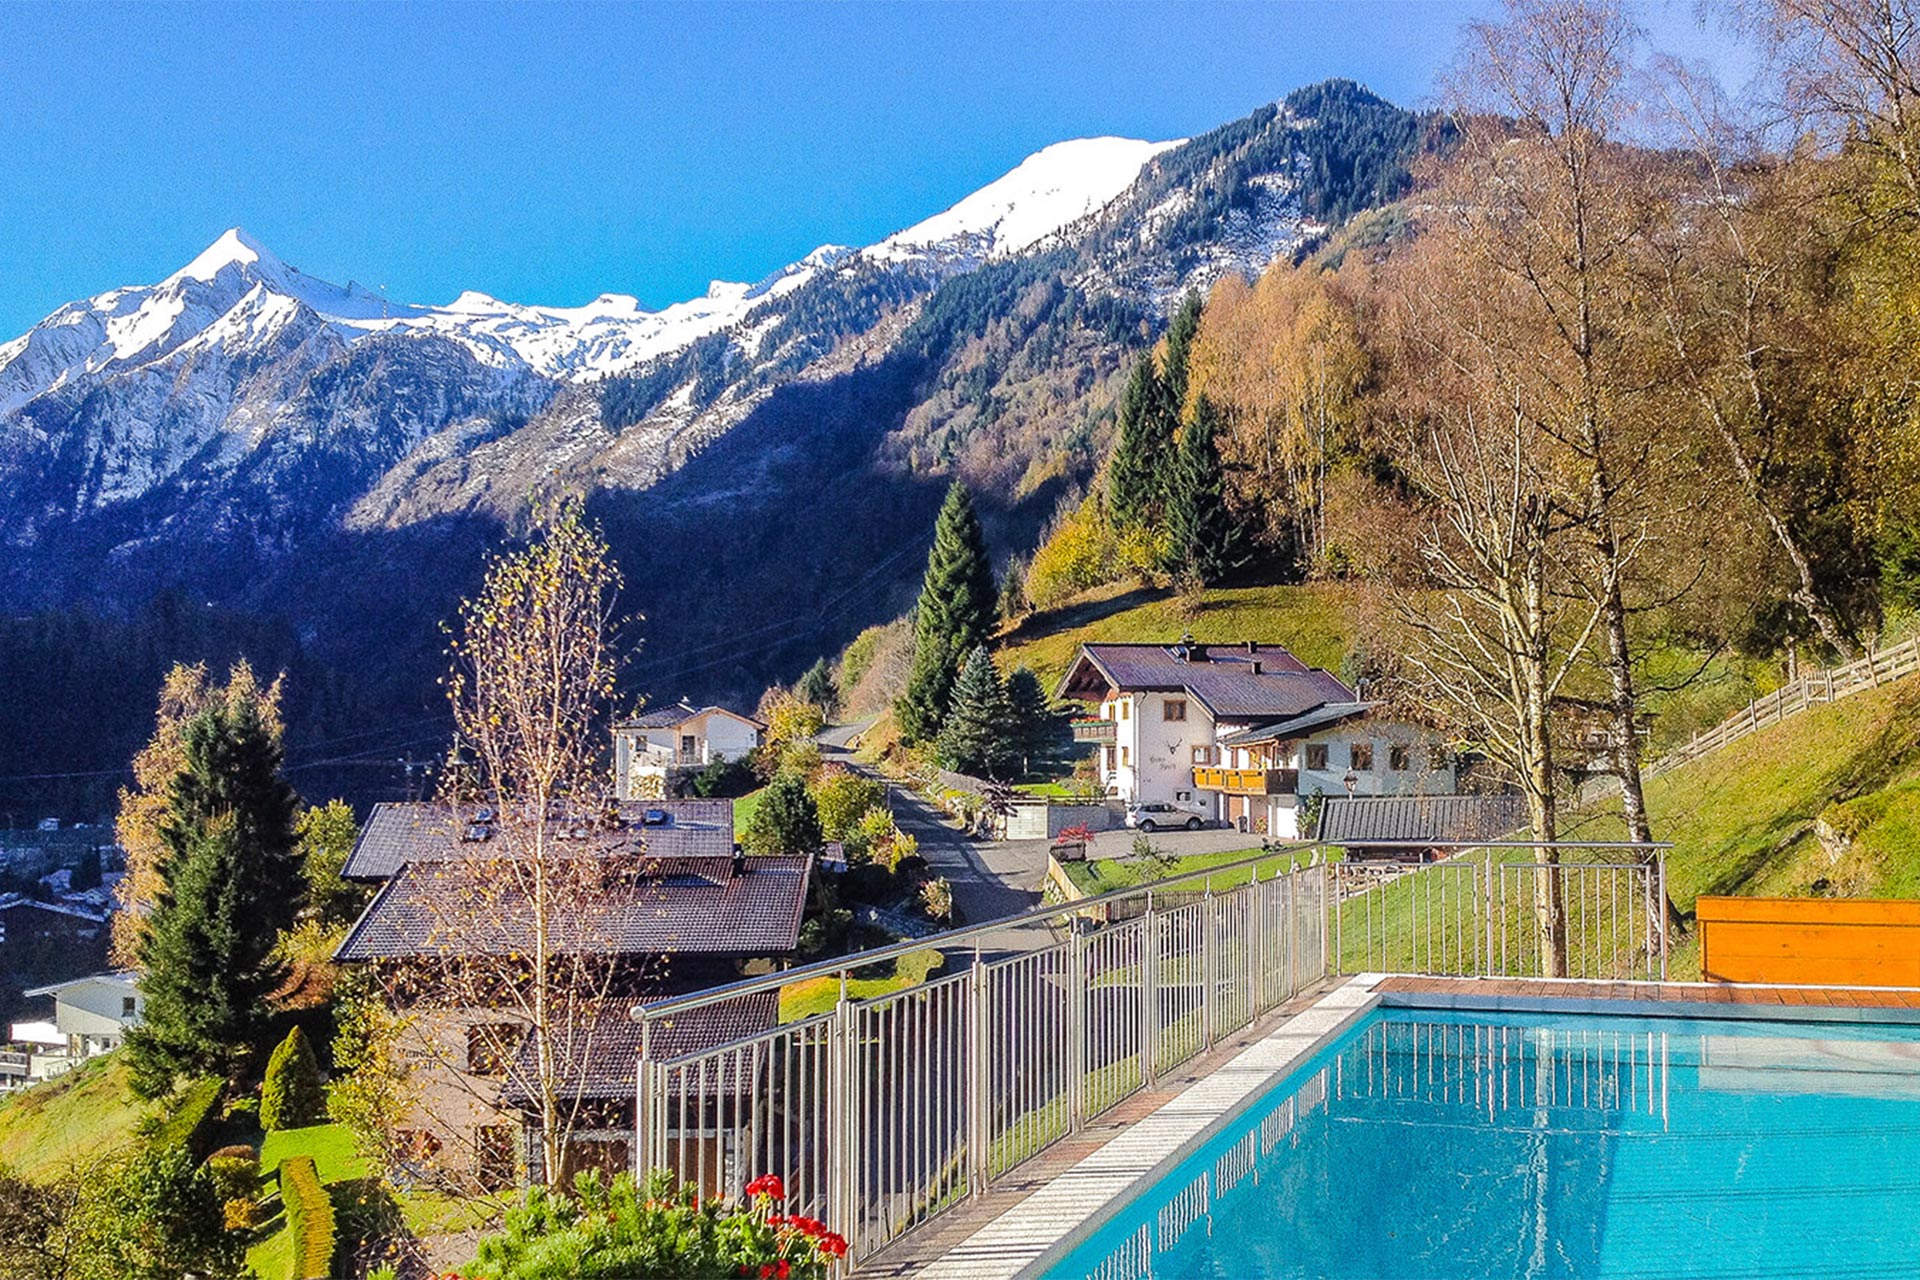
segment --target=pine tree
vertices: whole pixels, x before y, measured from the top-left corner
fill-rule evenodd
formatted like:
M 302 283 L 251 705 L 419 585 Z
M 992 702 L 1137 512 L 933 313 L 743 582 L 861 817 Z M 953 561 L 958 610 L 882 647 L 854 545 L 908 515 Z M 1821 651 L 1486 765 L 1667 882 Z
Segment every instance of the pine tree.
M 990 638 L 996 615 L 997 599 L 983 534 L 966 487 L 957 481 L 951 487 L 936 522 L 934 541 L 915 614 L 915 650 L 907 687 L 895 705 L 902 736 L 911 743 L 935 740 L 947 714 L 958 669 L 965 656 Z
M 815 662 L 801 677 L 795 687 L 795 693 L 799 698 L 820 708 L 823 716 L 830 718 L 836 710 L 839 696 L 832 670 L 823 656 Z
M 169 788 L 168 809 L 160 828 L 166 851 L 160 867 L 163 887 L 140 951 L 146 1006 L 143 1023 L 126 1038 L 137 1087 L 152 1097 L 165 1092 L 181 1075 L 230 1071 L 256 1043 L 265 1022 L 265 999 L 281 977 L 271 955 L 279 931 L 291 925 L 302 898 L 294 819 L 297 798 L 280 774 L 280 736 L 249 699 L 208 706 L 186 724 L 182 732 L 184 766 Z
M 1051 747 L 1056 728 L 1056 716 L 1044 688 L 1036 674 L 1027 666 L 1015 668 L 1006 681 L 1007 741 L 1020 762 L 1023 773 L 1031 773 L 1033 758 L 1044 753 Z
M 259 1113 L 261 1127 L 267 1131 L 305 1127 L 319 1123 L 325 1118 L 325 1095 L 317 1060 L 301 1027 L 295 1025 L 270 1057 L 263 1081 Z
M 1007 736 L 1009 717 L 1005 691 L 988 649 L 982 644 L 972 651 L 954 689 L 952 707 L 938 737 L 940 754 L 947 767 L 962 773 L 995 775 L 1013 755 Z
M 1164 379 L 1168 392 L 1168 398 L 1176 417 L 1183 411 L 1187 397 L 1191 348 L 1199 328 L 1203 311 L 1203 301 L 1198 291 L 1189 291 L 1172 321 L 1168 332 Z
M 1153 523 L 1162 503 L 1172 447 L 1175 415 L 1167 386 L 1158 371 L 1151 352 L 1141 355 L 1122 395 L 1114 448 L 1108 472 L 1108 505 L 1116 525 L 1125 529 Z
M 1189 570 L 1210 585 L 1244 561 L 1242 533 L 1225 503 L 1223 471 L 1217 447 L 1218 411 L 1207 397 L 1201 396 L 1196 406 L 1195 420 L 1182 433 L 1167 514 L 1169 546 L 1167 567 L 1176 571 Z

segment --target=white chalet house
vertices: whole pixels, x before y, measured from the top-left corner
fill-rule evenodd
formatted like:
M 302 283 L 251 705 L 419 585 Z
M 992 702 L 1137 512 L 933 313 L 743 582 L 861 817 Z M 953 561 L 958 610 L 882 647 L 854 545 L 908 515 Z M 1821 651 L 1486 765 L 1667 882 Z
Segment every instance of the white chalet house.
M 144 1012 L 144 998 L 137 986 L 138 974 L 128 971 L 95 974 L 24 991 L 26 997 L 52 996 L 54 1003 L 53 1029 L 65 1039 L 68 1058 L 76 1061 L 119 1047 L 127 1029 L 139 1023 Z
M 1383 719 L 1345 683 L 1324 669 L 1308 667 L 1282 646 L 1258 642 L 1213 646 L 1186 640 L 1175 644 L 1101 643 L 1083 645 L 1059 686 L 1056 697 L 1089 704 L 1098 714 L 1074 722 L 1075 740 L 1097 744 L 1099 773 L 1109 795 L 1126 803 L 1189 802 L 1213 819 L 1277 838 L 1298 838 L 1302 800 L 1314 796 L 1446 795 L 1457 789 L 1456 763 L 1443 742 L 1428 729 Z
M 673 782 L 683 773 L 696 771 L 716 761 L 742 759 L 760 745 L 765 726 L 757 720 L 719 706 L 696 707 L 685 701 L 647 710 L 614 724 L 617 798 L 624 800 L 659 798 L 670 793 Z

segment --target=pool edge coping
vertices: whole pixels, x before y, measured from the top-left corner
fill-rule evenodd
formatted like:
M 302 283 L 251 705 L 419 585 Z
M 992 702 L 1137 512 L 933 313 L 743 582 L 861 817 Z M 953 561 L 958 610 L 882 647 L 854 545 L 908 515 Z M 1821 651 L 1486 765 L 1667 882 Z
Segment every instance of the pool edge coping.
M 1192 1155 L 1222 1129 L 1257 1104 L 1277 1082 L 1341 1036 L 1384 1003 L 1374 989 L 1389 975 L 1365 973 L 1348 979 L 1264 1035 L 987 1224 L 917 1274 L 927 1280 L 1017 1280 L 1046 1274 L 1044 1269 L 1091 1237 L 1121 1204 Z

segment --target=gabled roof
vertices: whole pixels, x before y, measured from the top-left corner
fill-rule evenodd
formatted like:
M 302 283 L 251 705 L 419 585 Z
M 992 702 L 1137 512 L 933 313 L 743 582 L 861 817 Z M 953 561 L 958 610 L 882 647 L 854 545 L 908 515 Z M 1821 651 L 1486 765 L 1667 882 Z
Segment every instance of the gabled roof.
M 22 997 L 58 996 L 68 990 L 95 983 L 101 983 L 136 990 L 140 974 L 130 970 L 99 973 L 75 978 L 23 991 Z
M 1251 641 L 1240 645 L 1103 643 L 1085 644 L 1057 688 L 1056 697 L 1090 697 L 1103 688 L 1127 692 L 1182 691 L 1203 704 L 1216 719 L 1279 719 L 1293 717 L 1327 703 L 1356 701 L 1355 692 L 1331 673 L 1305 665 L 1282 646 Z
M 582 854 L 558 861 L 556 874 L 567 879 L 567 910 L 549 915 L 551 946 L 559 953 L 621 956 L 684 954 L 770 957 L 796 948 L 812 861 L 807 856 L 748 857 L 737 874 L 733 858 Z M 536 917 L 522 878 L 504 859 L 407 863 L 378 892 L 335 954 L 341 962 L 413 958 L 498 957 L 531 951 Z
M 683 699 L 676 703 L 648 709 L 617 722 L 615 728 L 670 728 L 707 714 L 721 714 L 751 725 L 762 730 L 767 727 L 757 719 L 718 705 L 697 707 Z
M 1377 703 L 1355 702 L 1330 702 L 1288 719 L 1250 727 L 1219 736 L 1218 743 L 1224 746 L 1242 746 L 1256 743 L 1294 739 L 1346 720 L 1367 714 Z
M 363 881 L 389 879 L 406 862 L 463 860 L 501 856 L 498 839 L 468 840 L 470 815 L 459 815 L 446 805 L 422 803 L 377 804 L 362 827 L 342 870 L 343 878 Z M 657 856 L 723 856 L 731 853 L 733 840 L 731 800 L 693 799 L 619 802 L 618 809 L 625 827 L 591 831 L 582 845 L 607 852 L 633 852 L 638 848 Z M 648 820 L 663 813 L 665 821 Z
M 570 1043 L 557 1046 L 564 1056 L 560 1083 L 564 1097 L 632 1100 L 643 1037 L 641 1027 L 623 1010 L 599 1014 L 582 1033 L 566 1038 Z M 654 1060 L 665 1060 L 722 1046 L 772 1029 L 778 1018 L 778 991 L 760 991 L 707 1005 L 654 1022 L 648 1045 Z M 533 1059 L 537 1047 L 530 1036 L 522 1045 L 502 1098 L 511 1105 L 524 1106 L 532 1101 L 527 1085 L 539 1078 Z M 739 1055 L 728 1055 L 706 1075 L 703 1091 L 710 1096 L 763 1086 L 761 1081 L 735 1079 Z
M 1329 797 L 1325 800 L 1316 838 L 1331 844 L 1360 844 L 1393 841 L 1469 841 L 1498 839 L 1526 825 L 1525 797 L 1513 795 L 1450 795 L 1440 796 Z
M 66 916 L 97 924 L 105 923 L 110 913 L 103 909 L 96 909 L 64 901 L 44 901 L 16 893 L 0 894 L 0 912 L 18 909 L 33 909 Z

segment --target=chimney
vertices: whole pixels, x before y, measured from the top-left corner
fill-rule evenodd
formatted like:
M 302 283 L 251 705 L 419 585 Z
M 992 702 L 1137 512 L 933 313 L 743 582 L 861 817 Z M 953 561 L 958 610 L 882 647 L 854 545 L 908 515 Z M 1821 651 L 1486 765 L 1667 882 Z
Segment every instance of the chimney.
M 1251 674 L 1256 675 L 1262 674 L 1262 664 L 1260 660 L 1255 660 L 1249 663 Z
M 736 877 L 745 875 L 747 860 L 740 842 L 735 841 L 732 848 L 731 874 Z
M 1249 640 L 1245 642 L 1246 651 L 1250 655 L 1259 653 L 1259 644 L 1257 641 Z

